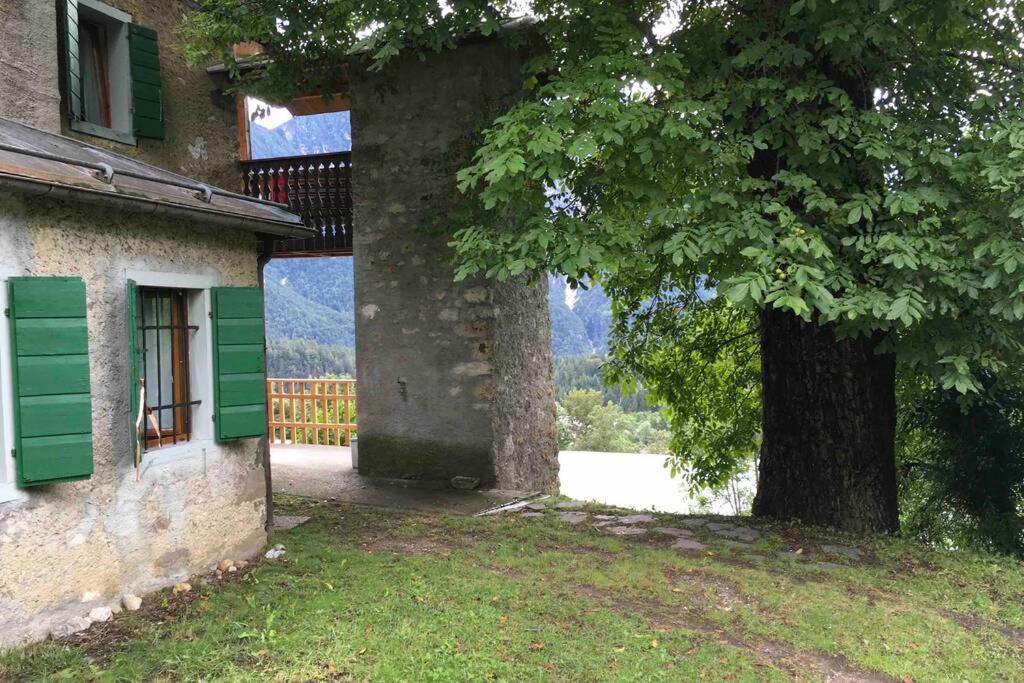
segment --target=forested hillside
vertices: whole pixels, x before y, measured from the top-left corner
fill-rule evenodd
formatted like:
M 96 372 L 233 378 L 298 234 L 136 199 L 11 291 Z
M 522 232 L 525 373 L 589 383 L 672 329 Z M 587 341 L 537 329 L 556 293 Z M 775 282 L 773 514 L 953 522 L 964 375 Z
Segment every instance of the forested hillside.
M 579 288 L 572 290 L 561 278 L 549 277 L 549 309 L 551 314 L 553 351 L 556 356 L 579 356 L 604 355 L 608 348 L 608 337 L 611 319 L 610 301 L 600 286 L 592 285 L 587 289 Z
M 271 340 L 282 339 L 305 339 L 321 345 L 354 348 L 354 304 L 352 263 L 349 257 L 338 258 L 284 259 L 270 261 L 265 270 L 267 339 Z

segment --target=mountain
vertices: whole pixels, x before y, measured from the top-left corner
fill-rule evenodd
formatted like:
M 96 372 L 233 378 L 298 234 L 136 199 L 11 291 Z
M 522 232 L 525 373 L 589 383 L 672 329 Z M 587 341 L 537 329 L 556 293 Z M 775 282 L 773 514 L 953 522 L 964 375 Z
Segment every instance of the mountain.
M 549 275 L 549 309 L 551 318 L 553 352 L 556 356 L 605 355 L 608 349 L 608 339 L 611 323 L 611 312 L 610 301 L 599 285 L 590 285 L 588 289 L 579 288 L 572 290 L 563 278 Z
M 593 353 L 604 356 L 608 350 L 608 341 L 611 325 L 611 303 L 604 291 L 599 285 L 591 284 L 588 289 L 578 288 L 575 293 L 576 297 L 572 310 L 575 315 L 581 320 L 587 336 L 593 348 Z
M 591 355 L 593 351 L 593 345 L 589 339 L 586 330 L 582 321 L 565 302 L 562 298 L 553 293 L 549 297 L 549 308 L 552 330 L 552 349 L 555 356 L 568 356 Z
M 351 150 L 352 144 L 350 113 L 346 111 L 294 117 L 274 128 L 267 128 L 254 121 L 250 127 L 251 154 L 253 159 L 259 159 L 327 153 Z
M 354 306 L 352 260 L 348 257 L 289 259 L 272 260 L 265 268 L 266 328 L 267 339 L 304 339 L 331 346 L 354 347 Z

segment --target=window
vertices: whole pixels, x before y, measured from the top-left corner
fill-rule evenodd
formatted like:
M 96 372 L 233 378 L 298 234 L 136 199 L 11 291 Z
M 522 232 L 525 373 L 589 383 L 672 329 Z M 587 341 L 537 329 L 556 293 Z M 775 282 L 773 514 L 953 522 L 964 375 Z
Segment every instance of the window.
M 200 328 L 189 324 L 189 291 L 181 289 L 140 287 L 138 292 L 137 320 L 141 349 L 140 378 L 145 395 L 145 446 L 147 450 L 189 441 L 193 433 L 193 407 L 201 403 L 193 399 L 191 389 L 190 347 L 192 335 Z
M 82 79 L 83 116 L 85 121 L 108 129 L 112 128 L 111 98 L 109 76 L 110 68 L 108 34 L 107 24 L 88 20 L 85 16 L 81 16 L 79 24 L 79 57 Z
M 64 93 L 72 130 L 135 145 L 136 137 L 164 138 L 161 80 L 157 38 L 155 31 L 132 24 L 132 16 L 95 0 L 60 0 L 64 7 L 63 20 L 65 38 L 64 65 Z

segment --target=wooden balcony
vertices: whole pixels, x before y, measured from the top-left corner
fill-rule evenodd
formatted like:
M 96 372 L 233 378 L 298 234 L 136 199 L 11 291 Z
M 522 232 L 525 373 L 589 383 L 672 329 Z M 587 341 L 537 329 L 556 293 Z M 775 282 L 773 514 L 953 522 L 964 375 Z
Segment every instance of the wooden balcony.
M 267 379 L 268 436 L 271 444 L 291 444 L 337 446 L 350 446 L 352 435 L 356 430 L 356 402 L 355 379 Z
M 310 238 L 276 240 L 271 254 L 276 257 L 302 257 L 348 255 L 352 254 L 352 235 L 353 215 L 351 191 L 351 152 L 241 161 L 243 193 L 249 196 L 287 204 L 293 212 L 299 215 L 305 225 L 316 230 L 317 236 Z

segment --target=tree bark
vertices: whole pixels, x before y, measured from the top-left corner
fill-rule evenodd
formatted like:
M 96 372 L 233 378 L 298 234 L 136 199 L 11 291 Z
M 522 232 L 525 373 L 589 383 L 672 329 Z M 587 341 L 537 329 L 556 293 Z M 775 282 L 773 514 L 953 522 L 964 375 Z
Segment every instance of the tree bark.
M 804 523 L 831 526 L 855 532 L 890 532 L 898 529 L 897 489 L 894 446 L 896 418 L 894 355 L 875 353 L 880 337 L 837 340 L 830 326 L 805 322 L 787 312 L 768 310 L 761 313 L 763 436 L 759 469 L 759 485 L 753 505 L 754 515 L 784 520 L 795 519 Z

